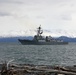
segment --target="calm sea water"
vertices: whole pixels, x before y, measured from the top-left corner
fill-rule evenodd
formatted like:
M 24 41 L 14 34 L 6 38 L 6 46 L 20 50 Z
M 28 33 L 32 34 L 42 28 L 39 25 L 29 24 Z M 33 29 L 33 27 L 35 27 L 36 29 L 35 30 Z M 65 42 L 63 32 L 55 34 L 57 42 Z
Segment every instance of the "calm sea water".
M 13 59 L 14 59 L 13 63 L 26 64 L 42 65 L 76 65 L 76 43 L 71 43 L 67 45 L 22 45 L 18 43 L 0 43 L 0 63 L 2 63 L 4 61 L 9 61 Z

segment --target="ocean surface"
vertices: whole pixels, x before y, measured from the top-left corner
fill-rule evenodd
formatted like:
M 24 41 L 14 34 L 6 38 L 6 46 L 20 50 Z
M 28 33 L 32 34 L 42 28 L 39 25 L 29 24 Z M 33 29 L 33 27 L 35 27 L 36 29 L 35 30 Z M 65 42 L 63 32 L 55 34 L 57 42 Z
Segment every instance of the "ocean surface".
M 41 65 L 76 65 L 76 43 L 70 43 L 67 45 L 22 45 L 19 43 L 0 43 L 0 63 L 5 62 L 3 61 L 8 61 L 6 62 L 13 60 L 12 63 L 24 64 L 28 64 Z

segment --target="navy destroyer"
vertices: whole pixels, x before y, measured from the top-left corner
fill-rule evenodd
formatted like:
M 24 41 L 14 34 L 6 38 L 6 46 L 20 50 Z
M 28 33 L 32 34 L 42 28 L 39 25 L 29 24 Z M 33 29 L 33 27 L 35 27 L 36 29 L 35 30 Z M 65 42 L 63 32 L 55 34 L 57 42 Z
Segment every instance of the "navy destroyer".
M 23 39 L 18 39 L 21 44 L 24 45 L 64 45 L 69 43 L 67 42 L 62 41 L 64 40 L 59 40 L 52 38 L 54 37 L 48 36 L 44 37 L 42 36 L 43 32 L 42 28 L 41 27 L 40 25 L 37 29 L 37 36 L 36 34 L 33 38 L 33 40 Z

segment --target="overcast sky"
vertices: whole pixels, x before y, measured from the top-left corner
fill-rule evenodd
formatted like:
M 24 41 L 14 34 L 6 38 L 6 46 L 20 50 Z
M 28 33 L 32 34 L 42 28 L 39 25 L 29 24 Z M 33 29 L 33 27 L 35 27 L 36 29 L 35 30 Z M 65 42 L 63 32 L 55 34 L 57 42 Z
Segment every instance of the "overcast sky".
M 33 29 L 37 28 L 40 24 L 42 25 L 43 29 L 50 29 L 48 30 L 54 29 L 71 30 L 75 30 L 76 28 L 76 0 L 0 0 L 0 33 L 1 35 L 3 31 L 4 32 L 8 33 L 10 31 L 16 31 L 29 29 Z

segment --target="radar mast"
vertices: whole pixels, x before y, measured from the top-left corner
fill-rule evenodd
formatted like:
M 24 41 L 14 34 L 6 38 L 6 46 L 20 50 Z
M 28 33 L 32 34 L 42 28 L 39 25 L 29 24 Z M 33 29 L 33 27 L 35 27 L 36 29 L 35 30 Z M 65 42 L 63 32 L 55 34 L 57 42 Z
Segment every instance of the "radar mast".
M 38 28 L 37 32 L 37 36 L 42 36 L 40 35 L 44 32 L 43 31 L 41 27 L 41 24 Z

